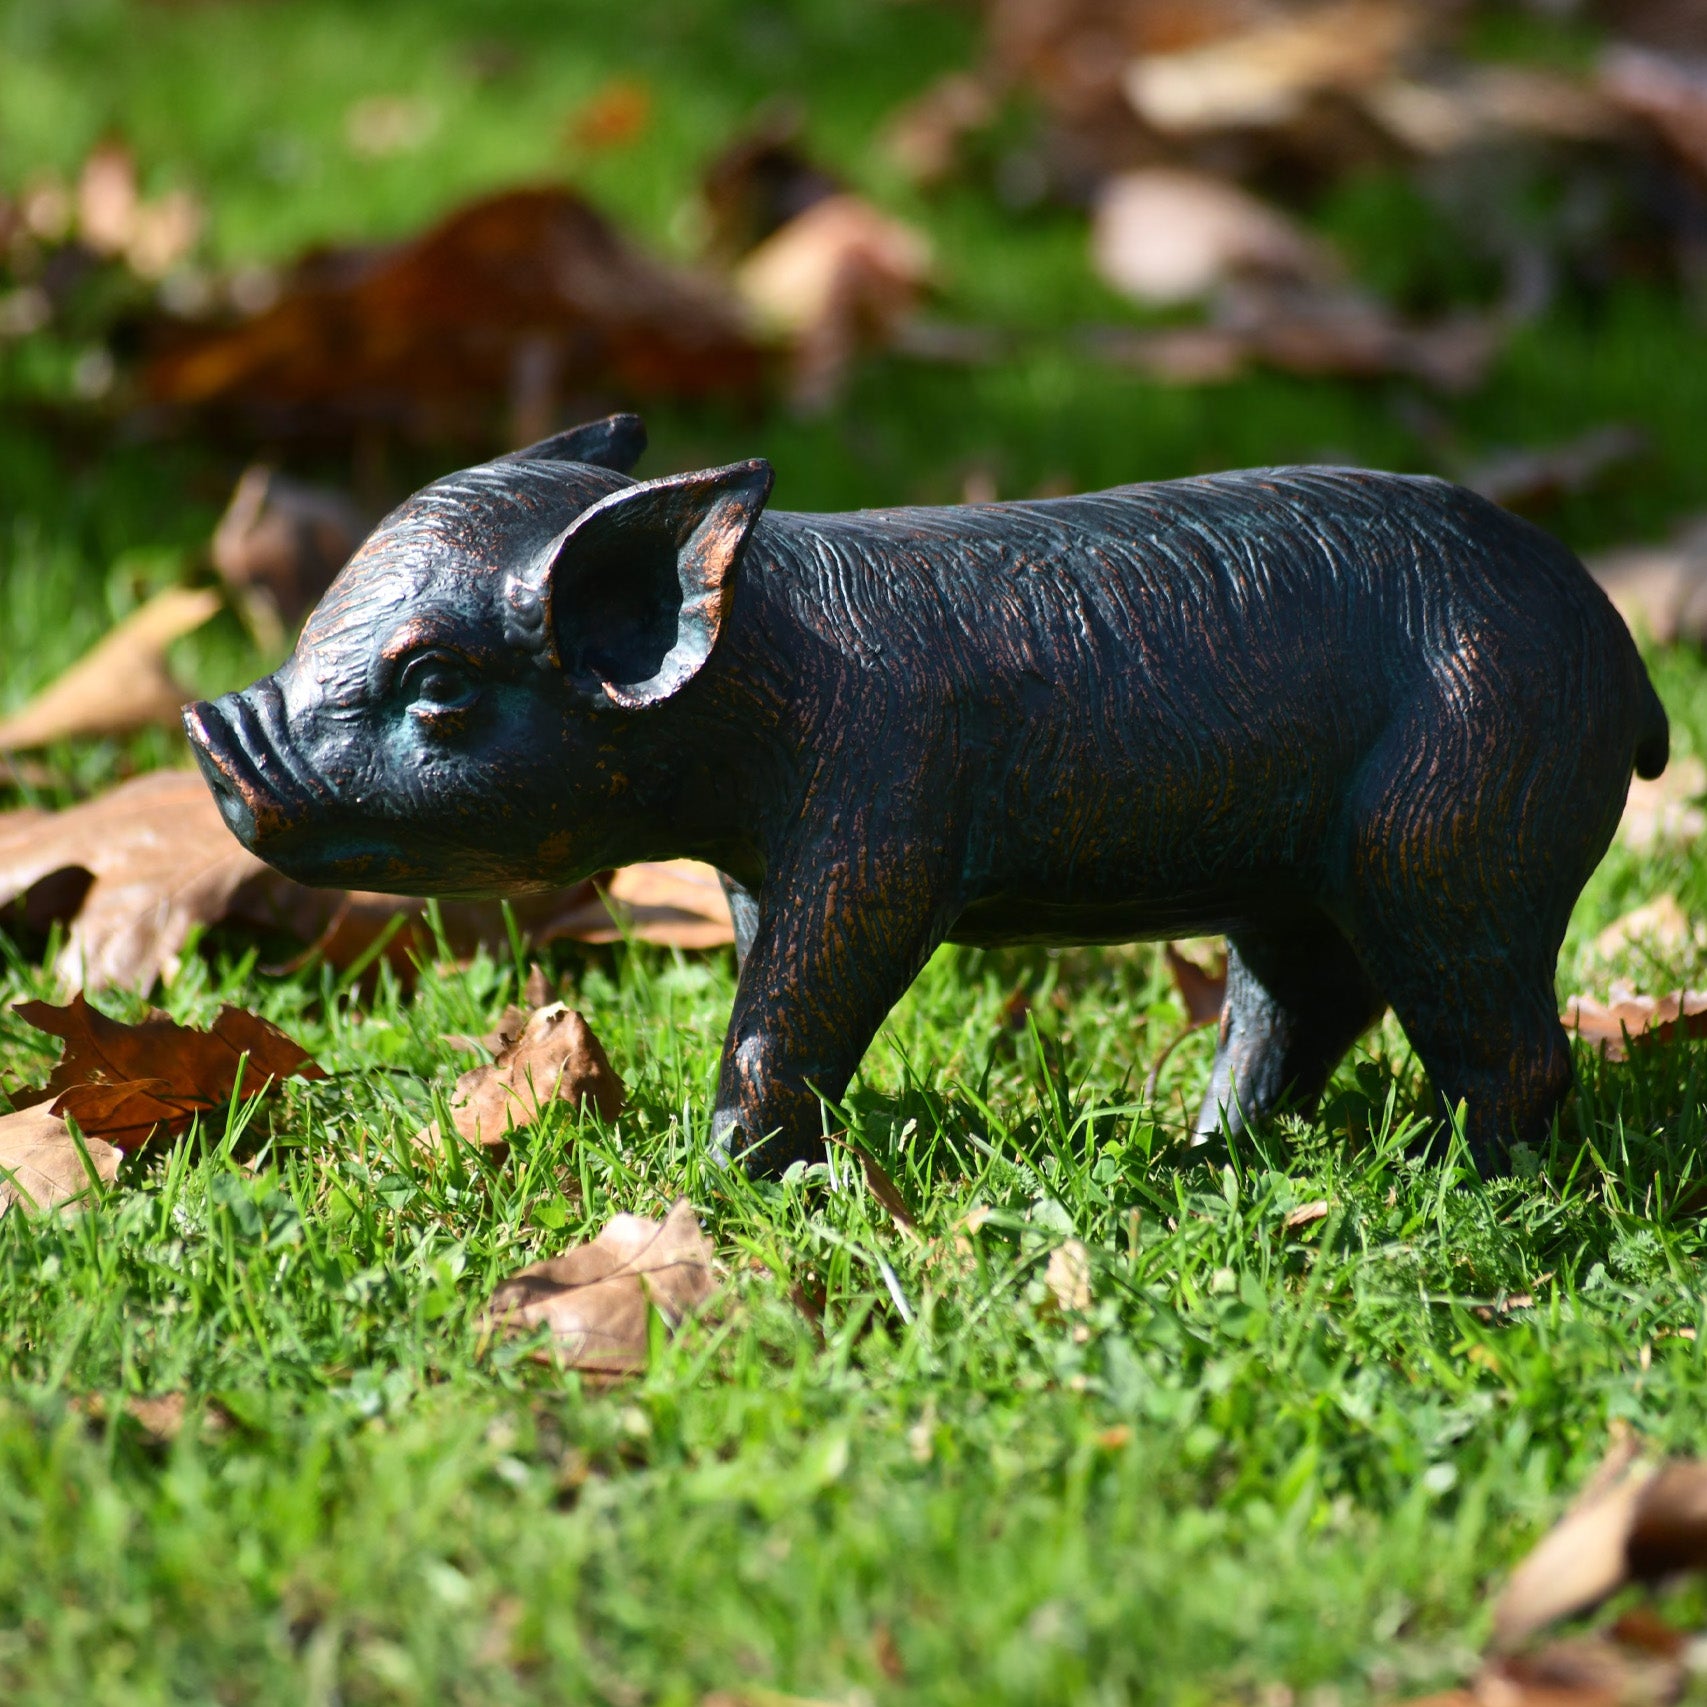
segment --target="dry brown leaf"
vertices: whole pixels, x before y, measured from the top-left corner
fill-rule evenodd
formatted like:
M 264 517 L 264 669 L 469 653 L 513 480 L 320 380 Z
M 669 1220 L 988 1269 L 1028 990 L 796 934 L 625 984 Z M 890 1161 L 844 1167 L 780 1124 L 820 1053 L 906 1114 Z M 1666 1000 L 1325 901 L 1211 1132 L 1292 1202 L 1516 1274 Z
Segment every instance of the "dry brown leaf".
M 298 886 L 257 859 L 230 835 L 199 772 L 161 771 L 146 774 L 64 812 L 0 812 L 0 908 L 13 907 L 15 922 L 41 933 L 55 920 L 69 927 L 55 970 L 65 989 L 146 988 L 172 969 L 192 929 L 221 923 L 295 937 L 336 969 L 366 957 L 389 930 L 386 960 L 405 983 L 414 976 L 416 962 L 437 952 L 421 899 Z M 638 939 L 691 949 L 731 943 L 734 931 L 715 871 L 690 861 L 632 867 L 606 878 L 615 899 L 608 908 L 593 882 L 511 902 L 517 925 L 539 945 L 561 939 L 611 943 L 624 933 L 613 911 Z M 442 902 L 439 917 L 453 955 L 506 951 L 510 937 L 497 903 Z
M 1262 23 L 1248 31 L 1175 52 L 1140 55 L 1126 67 L 1121 84 L 1132 107 L 1147 124 L 1163 134 L 1185 135 L 1286 124 L 1298 117 L 1311 97 L 1327 91 L 1356 91 L 1386 80 L 1422 33 L 1426 18 L 1422 8 L 1373 0 L 1342 0 Z
M 652 120 L 655 104 L 653 93 L 648 84 L 632 78 L 615 78 L 597 90 L 572 116 L 566 129 L 566 139 L 572 146 L 588 150 L 603 150 L 630 144 L 644 134 Z
M 1516 64 L 1459 65 L 1450 75 L 1427 80 L 1393 77 L 1357 92 L 1361 105 L 1389 134 L 1408 149 L 1425 156 L 1445 155 L 1510 134 L 1574 141 L 1597 141 L 1616 137 L 1621 127 L 1616 105 L 1594 86 L 1545 68 Z
M 1632 778 L 1623 815 L 1618 828 L 1618 839 L 1636 853 L 1646 853 L 1662 845 L 1687 845 L 1707 830 L 1707 816 L 1698 802 L 1707 791 L 1707 766 L 1691 754 L 1673 760 L 1658 779 Z
M 1492 1644 L 1497 1651 L 1512 1651 L 1548 1624 L 1597 1604 L 1628 1579 L 1626 1545 L 1644 1489 L 1655 1475 L 1654 1466 L 1640 1456 L 1640 1441 L 1630 1436 L 1616 1442 L 1572 1506 L 1516 1568 L 1495 1604 L 1492 1617 Z
M 1295 1207 L 1285 1215 L 1283 1222 L 1284 1229 L 1293 1230 L 1313 1224 L 1327 1218 L 1330 1212 L 1330 1205 L 1327 1199 L 1318 1199 Z
M 1635 993 L 1628 985 L 1614 983 L 1605 1005 L 1582 995 L 1570 997 L 1562 1017 L 1566 1029 L 1598 1049 L 1609 1061 L 1624 1061 L 1632 1048 L 1664 1045 L 1680 1034 L 1691 1039 L 1707 1037 L 1707 992 L 1678 991 L 1660 998 Z
M 808 155 L 802 144 L 803 114 L 787 104 L 771 108 L 721 149 L 703 171 L 700 183 L 700 207 L 705 227 L 705 252 L 720 266 L 729 267 L 814 204 L 842 192 L 843 184 Z
M 29 1106 L 0 1117 L 0 1214 L 17 1203 L 31 1209 L 44 1209 L 81 1199 L 93 1188 L 88 1169 L 65 1120 L 44 1106 Z M 120 1150 L 94 1136 L 85 1136 L 84 1145 L 101 1184 L 113 1182 L 121 1159 Z
M 793 398 L 800 407 L 820 407 L 832 400 L 858 350 L 887 345 L 916 306 L 931 275 L 931 248 L 926 238 L 913 228 L 882 213 L 860 197 L 839 193 L 816 202 L 760 244 L 742 263 L 734 277 L 738 293 L 766 328 L 792 342 L 794 354 Z
M 1567 441 L 1547 447 L 1510 452 L 1489 458 L 1462 474 L 1462 484 L 1501 505 L 1527 514 L 1544 508 L 1566 496 L 1594 488 L 1610 473 L 1645 455 L 1651 447 L 1650 437 L 1639 427 L 1627 424 L 1613 424 L 1592 429 Z
M 258 898 L 286 882 L 243 848 L 225 826 L 201 776 L 191 771 L 160 771 L 132 779 L 106 795 L 59 813 L 0 813 L 0 905 L 20 902 L 30 926 L 43 930 L 55 918 L 70 925 L 55 970 L 64 986 L 146 988 L 174 962 L 192 928 L 226 918 L 247 888 Z
M 191 1398 L 181 1391 L 149 1395 L 132 1394 L 124 1397 L 120 1413 L 134 1426 L 143 1444 L 155 1448 L 170 1446 L 179 1436 L 192 1417 L 199 1422 L 201 1432 L 211 1435 L 225 1434 L 232 1426 L 231 1414 L 215 1401 L 204 1401 L 199 1409 L 192 1408 Z M 91 1424 L 104 1424 L 112 1412 L 109 1402 L 101 1393 L 71 1399 L 71 1407 L 87 1418 Z
M 152 202 L 141 197 L 134 158 L 124 144 L 111 140 L 96 147 L 84 162 L 75 191 L 75 213 L 78 235 L 89 249 L 106 258 L 121 259 L 142 278 L 162 279 L 194 248 L 204 224 L 204 209 L 188 191 L 175 190 Z
M 613 1376 L 641 1369 L 646 1361 L 648 1306 L 655 1308 L 671 1328 L 706 1302 L 714 1289 L 711 1246 L 700 1230 L 690 1202 L 679 1198 L 662 1222 L 631 1214 L 615 1215 L 593 1242 L 525 1268 L 499 1285 L 484 1318 L 491 1327 L 516 1332 L 548 1326 L 559 1356 L 570 1367 Z
M 1707 59 L 1654 51 L 1634 46 L 1616 46 L 1607 53 L 1601 67 L 1601 87 L 1610 99 L 1626 111 L 1652 125 L 1680 160 L 1696 174 L 1707 178 Z
M 590 204 L 565 189 L 538 188 L 504 192 L 464 205 L 416 238 L 392 247 L 324 253 L 304 259 L 272 305 L 236 327 L 180 327 L 147 368 L 146 387 L 156 404 L 201 412 L 268 439 L 344 437 L 376 426 L 423 439 L 490 442 L 500 428 L 493 406 L 507 403 L 511 442 L 526 442 L 528 426 L 548 430 L 570 398 L 606 393 L 629 398 L 757 395 L 765 360 L 723 295 L 703 280 L 665 268 L 636 249 Z
M 996 94 L 987 79 L 962 71 L 947 73 L 890 116 L 883 128 L 879 146 L 894 166 L 916 185 L 927 188 L 941 183 L 953 174 L 964 139 L 991 124 L 997 112 Z
M 433 104 L 417 97 L 397 95 L 377 95 L 355 101 L 346 111 L 344 127 L 346 142 L 352 153 L 364 158 L 383 158 L 419 150 L 432 136 L 439 126 L 439 112 Z
M 1707 1460 L 1678 1460 L 1664 1464 L 1645 1485 L 1625 1541 L 1630 1575 L 1640 1581 L 1655 1582 L 1685 1570 L 1707 1571 Z
M 220 607 L 220 596 L 211 589 L 171 588 L 156 595 L 120 623 L 79 660 L 14 713 L 0 721 L 0 751 L 27 750 L 70 738 L 124 734 L 153 723 L 175 724 L 191 694 L 171 677 L 164 658 L 168 647 L 209 620 Z
M 1586 565 L 1627 622 L 1636 631 L 1663 645 L 1678 640 L 1707 641 L 1707 519 L 1697 518 L 1683 527 L 1670 542 L 1653 546 L 1628 546 L 1589 557 Z
M 1217 955 L 1206 965 L 1182 952 L 1174 942 L 1164 944 L 1164 956 L 1176 989 L 1186 1009 L 1188 1028 L 1198 1028 L 1218 1021 L 1225 1001 L 1226 979 L 1225 955 Z
M 1707 948 L 1707 929 L 1691 920 L 1673 895 L 1665 894 L 1625 914 L 1601 931 L 1594 940 L 1593 949 L 1597 957 L 1609 961 L 1636 948 L 1652 956 L 1671 959 L 1691 950 Z
M 1045 1269 L 1044 1280 L 1054 1304 L 1062 1313 L 1083 1314 L 1089 1310 L 1092 1302 L 1090 1261 L 1087 1247 L 1079 1240 L 1069 1239 L 1051 1252 Z
M 528 1015 L 519 1033 L 503 1045 L 494 1062 L 470 1070 L 459 1078 L 448 1104 L 455 1130 L 471 1143 L 493 1146 L 506 1143 L 513 1128 L 533 1122 L 547 1102 L 560 1098 L 577 1108 L 590 1103 L 604 1121 L 614 1121 L 623 1106 L 624 1086 L 583 1015 L 557 1002 Z M 435 1148 L 442 1137 L 436 1121 L 424 1128 L 416 1141 Z
M 593 943 L 610 943 L 625 937 L 692 950 L 723 946 L 734 941 L 733 921 L 716 870 L 695 860 L 648 862 L 620 869 L 603 880 L 603 898 L 593 892 L 555 914 L 528 926 L 535 940 L 542 943 L 564 938 Z
M 63 1008 L 39 1000 L 14 1004 L 14 1011 L 34 1027 L 64 1040 L 65 1050 L 45 1085 L 33 1096 L 51 1104 L 54 1114 L 71 1116 L 85 1134 L 103 1137 L 121 1149 L 140 1147 L 161 1129 L 170 1135 L 186 1131 L 198 1115 L 236 1099 L 258 1095 L 288 1077 L 325 1078 L 322 1068 L 282 1030 L 255 1014 L 227 1005 L 209 1030 L 184 1026 L 155 1011 L 135 1025 L 115 1020 L 92 1008 L 80 992 Z
M 1391 374 L 1407 374 L 1440 391 L 1459 394 L 1479 384 L 1506 337 L 1509 325 L 1501 314 L 1464 312 L 1426 325 L 1405 322 L 1372 296 L 1349 288 L 1328 289 L 1266 281 L 1235 282 L 1218 292 L 1211 324 L 1149 331 L 1097 332 L 1094 343 L 1103 355 L 1166 383 L 1196 385 L 1231 380 L 1258 363 L 1294 373 L 1369 379 Z
M 891 1175 L 863 1148 L 847 1140 L 839 1140 L 840 1145 L 859 1159 L 868 1189 L 889 1213 L 900 1231 L 916 1235 L 916 1220 L 901 1191 Z
M 1091 241 L 1093 262 L 1100 277 L 1118 292 L 1146 305 L 1166 306 L 1198 298 L 1236 274 L 1263 274 L 1298 279 L 1324 278 L 1335 270 L 1330 252 L 1283 214 L 1224 179 L 1206 173 L 1159 167 L 1120 174 L 1104 182 L 1096 200 Z
M 259 631 L 270 631 L 275 642 L 317 603 L 368 530 L 368 520 L 350 498 L 338 492 L 294 481 L 261 464 L 244 471 L 211 540 L 211 559 L 223 582 L 244 600 Z

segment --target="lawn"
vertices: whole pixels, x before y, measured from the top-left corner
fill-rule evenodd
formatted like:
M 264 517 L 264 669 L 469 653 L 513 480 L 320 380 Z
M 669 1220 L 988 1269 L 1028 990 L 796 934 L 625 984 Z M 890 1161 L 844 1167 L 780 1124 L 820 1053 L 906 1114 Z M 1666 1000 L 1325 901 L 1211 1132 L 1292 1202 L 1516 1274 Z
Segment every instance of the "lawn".
M 610 1128 L 557 1104 L 502 1160 L 424 1156 L 411 1141 L 467 1062 L 446 1037 L 490 1029 L 530 956 L 427 961 L 415 986 L 266 973 L 252 944 L 212 940 L 153 995 L 178 1019 L 205 1025 L 229 1001 L 278 1021 L 332 1073 L 126 1170 L 87 1214 L 0 1218 L 0 1697 L 10 1703 L 869 1702 L 1353 1702 L 1400 1699 L 1461 1678 L 1486 1632 L 1486 1595 L 1625 1427 L 1682 1451 L 1707 1429 L 1707 1283 L 1700 1216 L 1705 1060 L 1683 1041 L 1615 1065 L 1587 1054 L 1552 1144 L 1484 1182 L 1456 1151 L 1412 1155 L 1428 1087 L 1391 1017 L 1346 1060 L 1321 1113 L 1204 1153 L 1179 1142 L 1208 1070 L 1213 1032 L 1187 1037 L 1145 1099 L 1145 1074 L 1185 1017 L 1157 948 L 938 954 L 893 1016 L 836 1118 L 892 1174 L 916 1227 L 899 1227 L 849 1158 L 773 1184 L 718 1170 L 703 1158 L 734 959 L 628 945 L 545 956 L 629 1083 L 630 1107 Z M 308 243 L 404 233 L 461 196 L 502 182 L 569 177 L 657 249 L 685 254 L 682 208 L 702 159 L 768 96 L 802 96 L 811 147 L 872 196 L 934 233 L 945 316 L 1009 329 L 1010 354 L 972 369 L 872 360 L 827 417 L 656 414 L 647 472 L 766 454 L 790 509 L 952 499 L 975 470 L 1009 496 L 1260 462 L 1337 459 L 1439 470 L 1407 385 L 1255 377 L 1208 389 L 1165 389 L 1098 364 L 1070 328 L 1131 315 L 1086 269 L 1078 215 L 1008 212 L 975 183 L 926 201 L 891 176 L 869 139 L 886 111 L 972 51 L 968 11 L 878 0 L 622 8 L 531 0 L 156 4 L 10 0 L 0 8 L 0 188 L 76 164 L 101 135 L 123 133 L 154 187 L 192 185 L 209 203 L 214 257 L 285 257 Z M 15 705 L 201 550 L 239 464 L 225 447 L 52 427 L 78 351 L 52 336 L 0 350 L 0 704 Z M 1701 320 L 1671 293 L 1632 283 L 1592 310 L 1567 298 L 1518 335 L 1482 391 L 1441 406 L 1463 455 L 1633 419 L 1654 445 L 1630 479 L 1552 511 L 1547 523 L 1581 550 L 1660 534 L 1698 501 L 1707 423 Z M 625 1384 L 591 1384 L 482 1331 L 480 1309 L 505 1273 L 686 1193 L 723 1271 L 716 1299 Z M 1665 894 L 1707 918 L 1707 880 L 1687 849 L 1613 850 L 1582 896 L 1560 968 L 1560 993 L 1702 983 L 1702 953 L 1597 955 L 1594 936 L 1631 907 Z M 1326 196 L 1315 214 L 1371 280 L 1425 289 L 1448 240 L 1403 180 L 1373 172 Z M 53 1052 L 9 1005 L 57 992 L 39 960 L 0 937 L 0 1062 L 12 1083 L 39 1083 Z M 415 153 L 359 161 L 342 141 L 351 101 L 406 90 L 430 97 L 438 127 Z M 565 115 L 617 75 L 656 91 L 652 124 L 629 146 L 595 153 L 564 145 Z M 162 732 L 59 752 L 51 805 L 185 750 Z M 1683 647 L 1651 656 L 1678 753 L 1707 753 L 1707 665 Z M 232 619 L 183 644 L 179 665 L 203 692 L 235 685 L 266 664 Z M 1088 1250 L 1089 1305 L 1062 1309 L 1045 1266 L 1066 1239 Z M 189 1419 L 168 1439 L 126 1413 L 126 1396 L 183 1394 Z

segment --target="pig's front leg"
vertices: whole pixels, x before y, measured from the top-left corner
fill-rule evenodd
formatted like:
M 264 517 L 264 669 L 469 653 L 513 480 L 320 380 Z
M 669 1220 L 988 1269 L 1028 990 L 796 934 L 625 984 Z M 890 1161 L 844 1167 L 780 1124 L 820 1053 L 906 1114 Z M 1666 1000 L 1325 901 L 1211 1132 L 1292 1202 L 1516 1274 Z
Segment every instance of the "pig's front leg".
M 730 911 L 734 934 L 734 943 L 738 970 L 745 965 L 757 932 L 759 916 L 759 900 L 751 891 L 725 873 L 719 872 L 719 879 Z
M 916 849 L 889 854 L 867 845 L 816 851 L 793 869 L 767 875 L 751 944 L 745 956 L 722 1060 L 713 1132 L 719 1154 L 764 1175 L 778 1175 L 795 1160 L 822 1160 L 824 1152 L 820 1097 L 839 1099 L 883 1020 L 944 936 L 958 909 L 938 861 Z

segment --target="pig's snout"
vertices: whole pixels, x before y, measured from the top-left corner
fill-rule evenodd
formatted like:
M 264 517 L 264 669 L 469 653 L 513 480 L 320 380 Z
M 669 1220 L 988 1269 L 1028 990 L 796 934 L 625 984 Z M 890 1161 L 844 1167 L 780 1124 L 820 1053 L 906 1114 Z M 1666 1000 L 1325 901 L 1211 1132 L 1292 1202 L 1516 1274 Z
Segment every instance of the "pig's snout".
M 252 851 L 267 856 L 280 838 L 301 827 L 317 791 L 286 759 L 291 747 L 282 693 L 270 676 L 244 690 L 185 708 L 184 723 L 196 758 L 229 829 Z

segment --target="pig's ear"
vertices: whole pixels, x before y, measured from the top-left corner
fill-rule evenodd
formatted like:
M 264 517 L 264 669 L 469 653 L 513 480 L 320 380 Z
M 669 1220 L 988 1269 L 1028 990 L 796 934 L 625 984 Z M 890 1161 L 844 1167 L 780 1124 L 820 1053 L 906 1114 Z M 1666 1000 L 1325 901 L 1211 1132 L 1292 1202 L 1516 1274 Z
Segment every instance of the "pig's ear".
M 499 461 L 526 460 L 573 462 L 595 465 L 626 474 L 632 470 L 647 446 L 647 433 L 641 418 L 631 413 L 619 413 L 562 432 L 501 457 Z
M 558 540 L 546 566 L 544 626 L 566 675 L 616 706 L 637 710 L 667 700 L 695 676 L 714 648 L 734 600 L 736 571 L 750 533 L 770 493 L 774 472 L 766 460 L 650 481 L 614 492 L 585 510 Z

